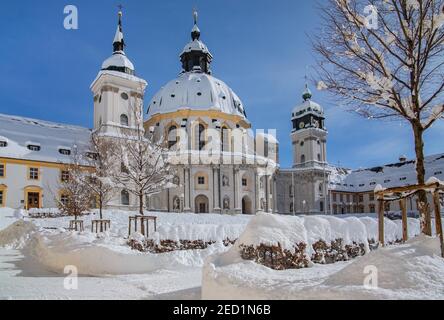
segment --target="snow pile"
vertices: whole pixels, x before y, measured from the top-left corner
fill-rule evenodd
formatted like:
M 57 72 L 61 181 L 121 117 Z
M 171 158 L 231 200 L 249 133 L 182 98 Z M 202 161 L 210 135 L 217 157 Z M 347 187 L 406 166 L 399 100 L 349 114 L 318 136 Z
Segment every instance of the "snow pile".
M 337 299 L 346 300 L 369 299 L 444 299 L 444 260 L 439 256 L 440 248 L 438 239 L 421 236 L 413 239 L 405 244 L 378 249 L 364 256 L 347 262 L 325 265 L 315 265 L 311 268 L 293 270 L 275 271 L 254 263 L 233 259 L 232 253 L 227 253 L 210 258 L 204 268 L 202 292 L 202 299 L 224 299 L 228 300 L 239 299 L 286 299 L 300 300 L 305 299 Z M 372 282 L 367 282 L 370 269 L 374 277 Z
M 167 269 L 181 267 L 202 267 L 206 258 L 216 253 L 224 252 L 228 248 L 221 243 L 228 238 L 236 240 L 243 231 L 250 218 L 245 216 L 204 215 L 165 213 L 146 213 L 158 217 L 158 233 L 154 232 L 152 223 L 150 227 L 150 238 L 160 240 L 164 239 L 181 240 L 203 240 L 215 243 L 202 250 L 188 250 L 159 254 L 141 253 L 131 249 L 128 245 L 128 218 L 136 213 L 116 210 L 104 210 L 104 218 L 112 220 L 111 228 L 108 232 L 101 234 L 90 233 L 91 220 L 98 218 L 97 212 L 81 218 L 84 222 L 86 232 L 81 233 L 65 231 L 73 217 L 43 218 L 36 219 L 28 218 L 31 222 L 17 221 L 14 210 L 1 208 L 0 213 L 0 246 L 20 249 L 26 257 L 31 257 L 37 264 L 50 271 L 62 274 L 66 265 L 75 265 L 81 275 L 120 275 L 151 272 L 161 269 Z M 146 239 L 141 235 L 133 232 L 131 239 L 141 241 Z
M 161 269 L 166 269 L 179 266 L 192 267 L 202 267 L 206 258 L 211 255 L 227 250 L 221 245 L 214 245 L 205 250 L 201 250 L 174 252 L 158 255 L 146 253 L 140 253 L 131 249 L 125 245 L 125 240 L 104 234 L 99 237 L 91 233 L 80 234 L 73 232 L 41 232 L 33 237 L 24 252 L 49 270 L 58 273 L 63 273 L 65 266 L 75 266 L 80 274 L 93 276 L 110 275 L 141 274 Z
M 264 213 L 260 213 L 252 218 L 246 229 L 237 242 L 238 245 L 257 246 L 263 244 L 272 246 L 279 245 L 284 249 L 292 250 L 295 244 L 302 242 L 308 245 L 307 250 L 312 254 L 312 245 L 321 240 L 328 243 L 342 238 L 344 245 L 350 245 L 356 243 L 365 245 L 368 252 L 368 240 L 378 240 L 378 220 L 374 218 L 366 217 L 359 218 L 355 217 L 341 218 L 330 216 L 302 216 L 300 217 L 276 215 Z M 393 243 L 402 239 L 402 228 L 401 221 L 393 221 L 385 218 L 384 222 L 385 232 L 385 238 L 388 243 Z M 419 221 L 415 219 L 409 219 L 409 229 L 412 236 L 419 234 Z
M 0 246 L 9 249 L 18 249 L 23 248 L 34 232 L 38 229 L 33 223 L 24 221 L 22 220 L 18 220 L 5 229 L 0 230 Z

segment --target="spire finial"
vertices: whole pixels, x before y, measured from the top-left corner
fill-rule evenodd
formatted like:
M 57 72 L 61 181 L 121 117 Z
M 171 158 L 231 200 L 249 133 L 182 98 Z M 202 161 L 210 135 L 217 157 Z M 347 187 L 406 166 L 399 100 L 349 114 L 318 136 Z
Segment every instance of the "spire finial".
M 198 12 L 196 8 L 194 8 L 193 11 L 193 16 L 194 24 L 191 35 L 193 41 L 195 40 L 199 40 L 200 36 L 200 30 L 197 25 L 198 21 Z
M 312 98 L 312 94 L 309 88 L 308 83 L 308 78 L 307 73 L 304 78 L 305 78 L 305 89 L 303 93 L 303 97 L 304 101 L 310 100 Z
M 193 11 L 194 26 L 195 25 L 197 25 L 198 21 L 198 12 L 196 8 L 194 6 Z
M 118 14 L 118 24 L 116 32 L 113 43 L 113 48 L 114 52 L 123 51 L 125 46 L 125 45 L 122 28 L 122 19 L 123 13 L 122 11 L 123 7 L 120 3 L 118 6 L 119 9 Z

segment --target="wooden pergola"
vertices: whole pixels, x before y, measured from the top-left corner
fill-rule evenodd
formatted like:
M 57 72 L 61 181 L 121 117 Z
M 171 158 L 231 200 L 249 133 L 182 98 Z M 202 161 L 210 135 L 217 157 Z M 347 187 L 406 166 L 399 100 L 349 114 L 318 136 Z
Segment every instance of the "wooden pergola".
M 402 213 L 403 239 L 404 242 L 408 240 L 408 232 L 407 209 L 406 200 L 421 191 L 425 191 L 431 193 L 433 196 L 435 219 L 436 235 L 439 236 L 441 248 L 441 254 L 444 258 L 444 245 L 442 228 L 440 195 L 444 193 L 444 184 L 438 181 L 422 185 L 414 185 L 377 190 L 375 194 L 378 201 L 378 219 L 379 227 L 378 225 L 379 241 L 380 245 L 385 246 L 384 233 L 384 216 L 385 206 L 387 202 L 392 202 L 399 201 L 400 206 Z

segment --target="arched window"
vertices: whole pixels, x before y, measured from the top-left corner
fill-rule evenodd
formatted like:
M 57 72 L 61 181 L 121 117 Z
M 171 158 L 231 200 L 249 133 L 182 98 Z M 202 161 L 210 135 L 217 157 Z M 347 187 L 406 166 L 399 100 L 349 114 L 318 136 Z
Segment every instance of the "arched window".
M 301 162 L 303 165 L 306 161 L 305 155 L 301 155 Z
M 229 129 L 225 127 L 222 128 L 221 140 L 221 144 L 222 152 L 228 152 L 229 150 Z
M 129 206 L 130 202 L 130 197 L 128 191 L 124 190 L 122 190 L 121 193 L 121 204 L 125 206 Z
M 171 149 L 175 146 L 176 146 L 178 142 L 177 127 L 173 125 L 168 129 L 168 148 Z
M 123 126 L 129 126 L 129 123 L 128 116 L 124 114 L 123 113 L 120 117 L 120 124 Z
M 199 136 L 198 135 L 199 142 L 199 150 L 203 150 L 205 148 L 205 144 L 206 144 L 204 133 L 205 135 L 205 127 L 201 124 L 200 123 L 198 128 Z
M 200 124 L 195 126 L 195 145 L 197 150 L 202 150 L 204 149 L 206 144 L 205 137 L 205 126 L 202 124 Z

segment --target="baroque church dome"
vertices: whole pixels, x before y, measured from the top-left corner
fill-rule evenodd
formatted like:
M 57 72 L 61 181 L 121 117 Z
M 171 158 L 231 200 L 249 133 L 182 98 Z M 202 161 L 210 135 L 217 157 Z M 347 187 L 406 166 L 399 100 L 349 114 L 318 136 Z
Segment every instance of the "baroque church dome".
M 238 96 L 222 81 L 208 74 L 199 72 L 184 72 L 177 78 L 171 81 L 156 94 L 150 103 L 148 115 L 163 114 L 185 109 L 196 110 L 212 110 L 224 113 L 246 117 L 244 106 Z
M 191 41 L 184 48 L 180 56 L 183 70 L 179 76 L 164 86 L 153 98 L 148 106 L 148 117 L 160 114 L 172 113 L 180 110 L 215 111 L 227 114 L 239 116 L 246 119 L 247 118 L 244 106 L 240 99 L 226 83 L 212 76 L 210 67 L 213 57 L 207 47 L 200 39 L 200 31 L 197 25 L 197 15 L 195 12 L 194 26 L 191 33 Z

